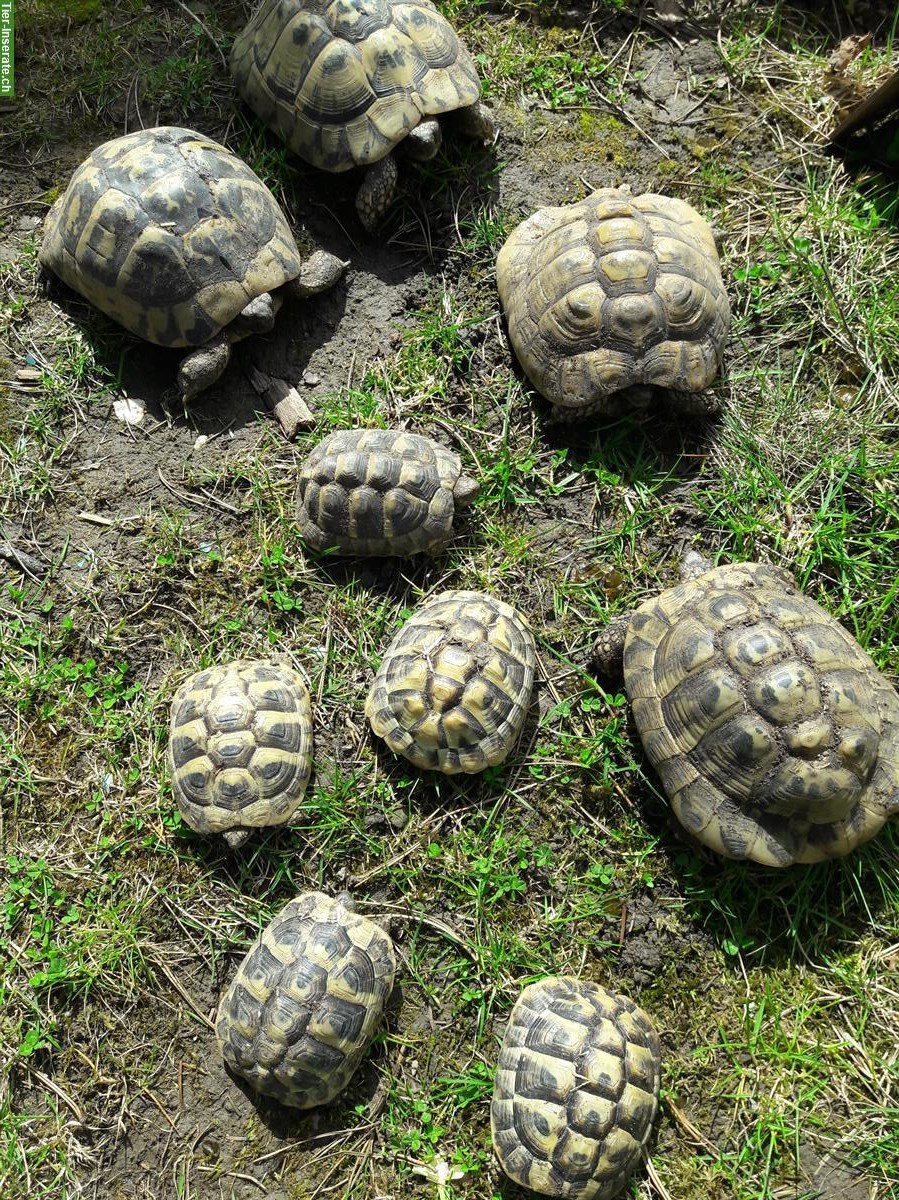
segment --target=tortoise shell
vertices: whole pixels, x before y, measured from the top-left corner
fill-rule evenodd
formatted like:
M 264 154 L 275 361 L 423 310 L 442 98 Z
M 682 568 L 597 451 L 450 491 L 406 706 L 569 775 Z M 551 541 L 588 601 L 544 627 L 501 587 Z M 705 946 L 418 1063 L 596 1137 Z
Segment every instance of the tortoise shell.
M 451 538 L 456 505 L 469 502 L 478 492 L 477 482 L 463 474 L 460 457 L 430 439 L 398 430 L 350 430 L 335 432 L 320 442 L 301 464 L 297 495 L 299 532 L 304 541 L 317 551 L 333 547 L 343 552 L 379 556 L 403 556 L 438 550 Z
M 536 660 L 534 638 L 522 617 L 509 605 L 489 595 L 472 591 L 445 591 L 423 604 L 397 633 L 387 649 L 368 694 L 365 711 L 375 733 L 396 753 L 404 756 L 417 766 L 450 774 L 478 772 L 503 761 L 519 737 L 530 703 Z
M 446 20 L 428 0 L 264 0 L 232 47 L 231 68 L 239 93 L 258 116 L 281 135 L 293 151 L 316 167 L 336 172 L 382 160 L 424 118 L 475 104 L 480 94 L 480 82 L 473 61 Z
M 778 866 L 842 856 L 878 832 L 890 814 L 899 811 L 899 697 L 858 644 L 823 608 L 800 592 L 787 572 L 762 563 L 717 566 L 643 604 L 631 618 L 625 642 L 624 665 L 626 687 L 646 754 L 660 776 L 677 818 L 690 833 L 721 855 Z
M 159 127 L 138 131 L 102 144 L 77 168 L 67 188 L 49 212 L 39 255 L 42 265 L 127 330 L 148 341 L 166 347 L 201 346 L 227 327 L 253 299 L 299 276 L 302 263 L 292 232 L 270 191 L 247 165 L 213 140 L 185 128 Z
M 653 194 L 634 196 L 619 189 L 600 189 L 577 204 L 541 209 L 516 228 L 501 249 L 497 262 L 497 285 L 513 349 L 531 384 L 567 418 L 615 410 L 621 400 L 613 395 L 625 389 L 659 386 L 685 394 L 706 389 L 718 372 L 731 318 L 713 234 L 698 212 L 681 200 Z
M 380 1023 L 395 980 L 396 960 L 391 938 L 376 923 L 353 912 L 351 899 L 344 893 L 335 900 L 319 892 L 308 892 L 289 902 L 262 932 L 241 963 L 219 1006 L 216 1024 L 217 1039 L 225 1065 L 259 1093 L 294 1108 L 305 1109 L 329 1102 L 348 1086 Z
M 514 1005 L 500 1053 L 491 1108 L 492 1143 L 503 1170 L 515 1182 L 542 1195 L 583 1200 L 607 1200 L 620 1192 L 640 1162 L 657 1112 L 661 1068 L 659 1038 L 648 1015 L 630 1000 L 588 981 L 563 976 L 547 978 L 526 987 Z
M 287 667 L 268 661 L 240 660 L 194 673 L 179 686 L 172 704 L 167 760 L 175 797 L 186 823 L 199 833 L 224 834 L 232 846 L 244 840 L 250 828 L 286 823 L 302 801 L 312 768 L 312 720 L 309 693 L 301 674 Z

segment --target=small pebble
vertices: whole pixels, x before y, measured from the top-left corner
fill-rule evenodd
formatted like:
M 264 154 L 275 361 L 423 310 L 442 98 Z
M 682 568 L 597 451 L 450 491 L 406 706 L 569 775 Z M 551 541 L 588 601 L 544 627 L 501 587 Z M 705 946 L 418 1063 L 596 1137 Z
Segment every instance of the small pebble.
M 118 420 L 130 426 L 138 426 L 145 418 L 145 407 L 141 401 L 126 397 L 113 401 L 114 414 Z
M 409 821 L 408 813 L 403 809 L 395 809 L 386 814 L 387 821 L 392 831 L 396 833 L 402 832 L 406 827 Z

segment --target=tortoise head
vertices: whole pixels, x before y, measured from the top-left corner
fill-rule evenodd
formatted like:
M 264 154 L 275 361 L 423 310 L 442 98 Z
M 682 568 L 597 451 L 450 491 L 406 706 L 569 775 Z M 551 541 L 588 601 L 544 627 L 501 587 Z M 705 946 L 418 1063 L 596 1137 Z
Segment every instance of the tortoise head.
M 476 479 L 463 473 L 456 482 L 453 491 L 455 501 L 458 507 L 468 507 L 480 493 L 480 484 Z

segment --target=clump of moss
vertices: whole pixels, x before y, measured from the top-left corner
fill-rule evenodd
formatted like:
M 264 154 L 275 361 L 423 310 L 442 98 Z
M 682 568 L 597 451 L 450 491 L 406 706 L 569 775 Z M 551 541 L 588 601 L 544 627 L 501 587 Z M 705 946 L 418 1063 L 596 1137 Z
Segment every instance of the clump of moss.
M 638 163 L 639 143 L 628 127 L 612 116 L 586 109 L 567 120 L 549 113 L 531 112 L 522 126 L 522 134 L 528 148 L 549 155 L 555 168 L 561 162 L 583 161 L 598 164 L 610 164 L 623 173 L 633 169 Z
M 90 20 L 99 14 L 104 6 L 104 0 L 54 0 L 52 5 L 46 6 L 39 0 L 25 0 L 20 13 L 20 22 L 23 28 L 45 28 L 68 23 L 80 24 Z

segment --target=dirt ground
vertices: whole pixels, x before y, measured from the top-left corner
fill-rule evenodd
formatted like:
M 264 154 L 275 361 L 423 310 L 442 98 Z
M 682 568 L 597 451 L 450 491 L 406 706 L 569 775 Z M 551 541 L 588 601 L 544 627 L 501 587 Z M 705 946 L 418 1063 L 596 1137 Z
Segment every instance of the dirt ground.
M 4 1200 L 30 1195 L 199 1200 L 298 1200 L 311 1196 L 523 1197 L 490 1162 L 486 1095 L 455 1115 L 482 1156 L 441 1191 L 431 1159 L 409 1135 L 384 1134 L 396 1081 L 416 1113 L 451 1066 L 482 1080 L 509 1006 L 488 1004 L 485 1025 L 455 1005 L 470 948 L 480 935 L 426 856 L 470 815 L 485 820 L 500 793 L 489 784 L 421 784 L 375 756 L 359 711 L 376 642 L 365 635 L 341 675 L 333 647 L 355 635 L 342 615 L 326 625 L 330 589 L 354 588 L 385 628 L 423 592 L 467 574 L 510 589 L 541 638 L 540 700 L 522 743 L 528 754 L 561 746 L 556 704 L 579 691 L 592 629 L 590 607 L 558 610 L 557 582 L 600 578 L 609 598 L 625 586 L 596 546 L 621 515 L 577 488 L 540 488 L 502 513 L 503 540 L 490 541 L 468 516 L 459 561 L 315 564 L 290 537 L 291 473 L 303 448 L 286 444 L 247 377 L 251 365 L 296 384 L 325 429 L 377 393 L 380 418 L 450 441 L 482 466 L 508 445 L 520 463 L 536 443 L 533 470 L 540 480 L 596 461 L 596 428 L 558 426 L 537 398 L 511 412 L 495 401 L 498 378 L 522 388 L 499 314 L 484 223 L 500 211 L 510 227 L 541 205 L 575 200 L 602 185 L 673 191 L 712 214 L 726 250 L 747 236 L 728 193 L 712 189 L 709 161 L 729 167 L 741 188 L 800 188 L 806 163 L 783 146 L 802 131 L 767 117 L 761 93 L 742 85 L 720 53 L 721 13 L 666 21 L 672 7 L 515 9 L 515 19 L 538 32 L 595 27 L 604 58 L 627 68 L 606 106 L 551 103 L 539 87 L 493 88 L 499 138 L 485 151 L 452 145 L 431 170 L 402 164 L 402 196 L 379 237 L 365 237 L 354 214 L 355 176 L 324 176 L 290 159 L 285 205 L 300 235 L 351 262 L 345 278 L 330 294 L 284 308 L 271 334 L 241 343 L 219 384 L 184 411 L 173 388 L 178 356 L 128 338 L 71 293 L 42 294 L 34 259 L 44 213 L 75 167 L 99 141 L 158 121 L 192 125 L 236 147 L 253 129 L 206 34 L 182 5 L 25 5 L 18 48 L 19 99 L 0 130 L 0 254 L 7 294 L 0 364 L 0 439 L 7 448 L 40 443 L 47 479 L 6 498 L 0 536 L 51 567 L 50 582 L 35 590 L 11 562 L 3 568 L 39 627 L 44 599 L 77 618 L 60 652 L 79 660 L 100 650 L 104 670 L 121 658 L 156 724 L 105 742 L 64 714 L 48 727 L 23 717 L 37 784 L 4 817 L 19 847 L 62 854 L 73 897 L 105 879 L 140 896 L 142 985 L 131 988 L 123 965 L 110 992 L 95 988 L 56 1013 L 55 1048 L 9 1065 L 9 1112 L 33 1117 L 35 1138 L 45 1136 L 47 1104 L 61 1114 L 49 1141 L 71 1166 L 61 1186 L 44 1158 L 8 1182 Z M 336 1109 L 290 1114 L 248 1095 L 223 1071 L 209 1021 L 262 909 L 320 882 L 361 892 L 370 910 L 390 914 L 404 968 L 385 1037 Z M 231 621 L 256 648 L 278 633 L 313 683 L 318 789 L 345 787 L 354 824 L 346 842 L 321 808 L 302 838 L 279 832 L 237 860 L 171 824 L 160 759 L 173 678 L 227 644 Z M 683 1010 L 733 1005 L 738 961 L 721 957 L 722 927 L 703 919 L 700 896 L 714 890 L 721 865 L 685 846 L 651 784 L 616 795 L 606 779 L 577 777 L 568 791 L 587 826 L 642 823 L 654 831 L 651 887 L 636 856 L 615 867 L 632 881 L 576 946 L 580 967 L 658 1011 L 666 1056 L 679 1062 L 652 1154 L 655 1164 L 730 1143 L 734 1109 L 711 1086 L 720 1060 L 709 1059 Z M 706 539 L 694 495 L 694 467 L 712 457 L 717 425 L 684 428 L 664 413 L 647 433 L 611 436 L 623 480 L 635 487 L 649 470 L 667 478 L 665 520 L 640 531 L 640 561 L 672 562 L 681 548 Z M 641 1176 L 641 1195 L 887 1199 L 891 1184 L 854 1168 L 811 1133 L 794 1160 L 755 1193 L 698 1166 L 666 1184 Z M 523 809 L 511 826 L 579 869 L 558 794 L 521 765 L 504 782 Z M 849 939 L 865 939 L 884 913 L 873 895 L 861 904 L 848 874 L 823 881 Z M 440 387 L 406 379 L 406 347 L 441 305 L 453 339 L 423 341 L 430 360 L 451 362 Z M 564 898 L 565 879 L 536 857 L 529 863 L 527 920 Z M 158 81 L 174 54 L 208 58 L 208 72 L 171 94 Z M 77 89 L 77 70 L 105 39 L 122 61 L 90 89 Z M 189 6 L 216 34 L 234 35 L 247 16 L 240 4 Z M 482 41 L 511 18 L 498 2 L 466 14 Z M 395 862 L 423 863 L 414 921 Z M 28 420 L 56 376 L 62 399 L 46 429 Z M 508 577 L 507 547 L 527 538 L 532 561 L 522 577 Z M 870 28 L 871 10 L 841 12 L 840 36 Z M 125 424 L 113 408 L 125 396 L 145 410 L 141 424 Z M 271 163 L 278 143 L 255 131 L 260 157 Z M 745 928 L 762 936 L 767 921 L 746 910 Z M 102 860 L 102 837 L 110 836 L 115 853 Z M 792 905 L 793 882 L 778 891 Z

